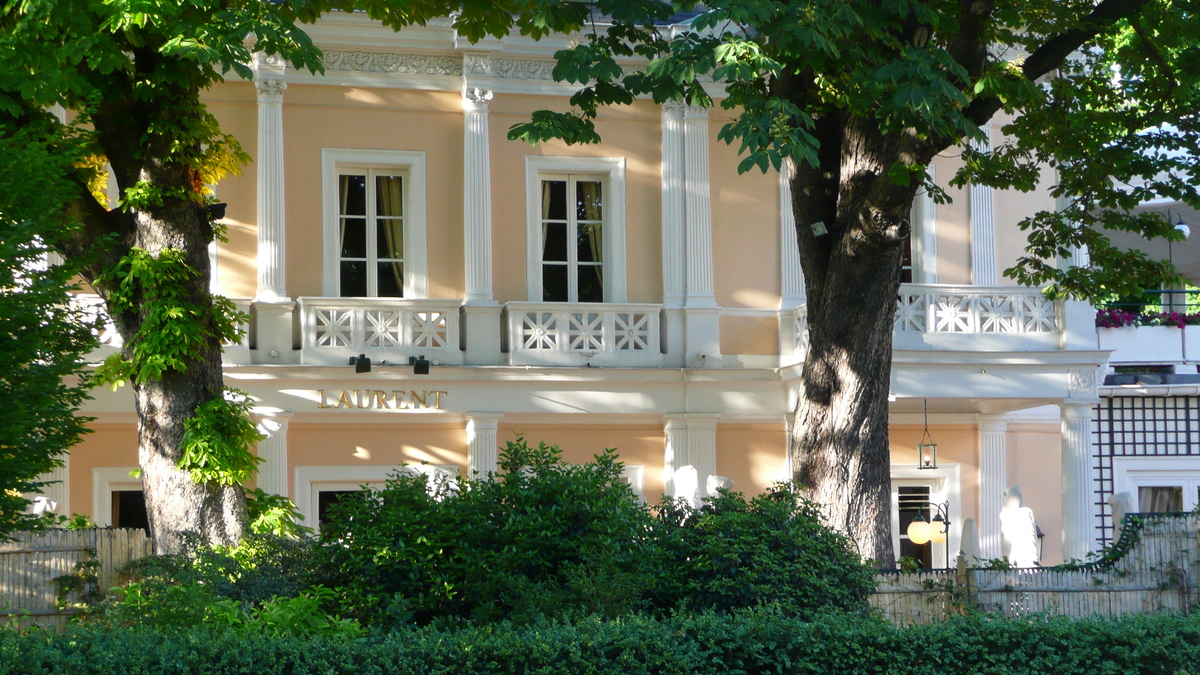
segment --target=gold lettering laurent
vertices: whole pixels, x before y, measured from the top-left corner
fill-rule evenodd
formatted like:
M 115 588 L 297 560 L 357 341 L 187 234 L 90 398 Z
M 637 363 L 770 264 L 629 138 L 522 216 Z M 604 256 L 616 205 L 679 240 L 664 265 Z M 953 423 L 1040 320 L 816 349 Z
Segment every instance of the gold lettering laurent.
M 342 390 L 339 397 L 336 407 L 340 409 L 344 407 L 345 408 L 354 408 L 347 393 L 345 390 Z
M 382 409 L 388 409 L 387 400 L 387 392 L 380 390 L 374 390 L 375 403 L 375 407 Z
M 441 397 L 447 393 L 444 391 L 433 391 L 435 398 L 435 409 L 441 410 L 442 408 Z
M 394 390 L 392 391 L 393 397 L 393 409 L 405 409 L 409 407 L 405 396 L 406 392 L 402 391 Z
M 428 408 L 427 401 L 428 391 L 423 391 L 419 397 L 416 391 L 411 391 L 410 393 L 412 401 L 412 408 Z
M 324 390 L 318 390 L 318 409 L 327 409 L 335 407 L 327 403 L 325 397 Z

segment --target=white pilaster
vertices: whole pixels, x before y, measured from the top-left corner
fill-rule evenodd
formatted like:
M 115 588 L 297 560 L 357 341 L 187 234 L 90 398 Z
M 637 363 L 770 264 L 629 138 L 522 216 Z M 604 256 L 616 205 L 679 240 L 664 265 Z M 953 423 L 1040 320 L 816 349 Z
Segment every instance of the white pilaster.
M 60 515 L 71 515 L 70 506 L 70 483 L 69 478 L 70 454 L 63 454 L 60 459 L 64 464 L 38 477 L 38 480 L 51 483 L 42 487 L 41 494 L 56 504 L 54 512 Z
M 285 65 L 278 57 L 267 57 L 259 53 L 256 57 L 256 82 L 258 113 L 257 173 L 258 281 L 256 300 L 279 301 L 288 299 L 285 272 L 285 183 L 282 105 L 286 82 L 282 79 Z
M 1062 498 L 1063 560 L 1077 559 L 1082 560 L 1094 549 L 1096 534 L 1094 525 L 1092 471 L 1092 402 L 1079 402 L 1068 399 L 1060 405 L 1062 418 Z
M 716 433 L 718 414 L 667 414 L 664 429 L 666 440 L 666 450 L 664 458 L 664 489 L 666 494 L 671 495 L 675 493 L 674 473 L 683 466 L 694 466 L 697 474 L 698 499 L 708 496 L 706 487 L 708 477 L 716 474 Z
M 685 142 L 684 155 L 686 170 L 685 185 L 686 235 L 686 307 L 716 307 L 713 291 L 713 263 L 712 250 L 711 195 L 709 165 L 708 110 L 700 106 L 689 106 L 685 112 L 683 125 Z
M 686 212 L 684 118 L 685 105 L 670 101 L 663 104 L 661 118 L 662 131 L 662 254 L 664 307 L 677 308 L 683 306 L 685 294 L 685 232 Z
M 1070 246 L 1070 255 L 1059 259 L 1058 264 L 1059 268 L 1065 270 L 1071 267 L 1085 267 L 1090 263 L 1090 258 L 1088 250 L 1086 246 Z M 1056 197 L 1056 211 L 1062 212 L 1068 209 L 1071 205 L 1071 198 L 1066 195 L 1060 195 Z
M 789 311 L 806 303 L 806 293 L 799 251 L 791 191 L 791 183 L 792 167 L 791 160 L 786 160 L 782 163 L 779 175 L 779 201 L 780 223 L 781 261 L 781 309 Z
M 684 365 L 692 367 L 717 367 L 720 363 L 720 312 L 713 292 L 713 268 L 708 110 L 699 106 L 689 106 L 684 113 L 684 162 L 685 222 L 684 231 L 685 269 L 684 330 Z
M 997 282 L 997 268 L 994 235 L 994 211 L 991 187 L 972 184 L 970 190 L 971 240 L 972 264 L 972 283 L 977 286 L 994 286 Z M 980 128 L 987 138 L 983 141 L 974 143 L 975 149 L 981 152 L 991 151 L 990 127 L 986 125 Z
M 1000 526 L 1000 513 L 1004 505 L 1004 492 L 1007 484 L 1006 435 L 1007 426 L 1003 416 L 981 415 L 977 417 L 979 439 L 979 520 L 980 552 L 984 559 L 1000 558 L 1002 554 Z
M 485 479 L 489 473 L 497 472 L 498 452 L 498 422 L 503 417 L 503 413 L 471 412 L 467 414 L 466 430 L 468 446 L 468 462 L 467 473 L 469 477 Z
M 915 283 L 938 284 L 937 250 L 937 233 L 936 204 L 930 191 L 923 188 L 915 197 L 911 217 L 912 232 L 911 236 Z M 935 168 L 932 162 L 927 168 L 928 181 L 936 181 Z
M 494 95 L 490 90 L 479 88 L 466 88 L 463 93 L 464 125 L 464 239 L 466 292 L 465 304 L 494 305 L 492 285 L 492 237 L 489 133 L 488 122 L 488 103 Z
M 288 411 L 261 416 L 258 426 L 258 431 L 267 437 L 259 442 L 257 448 L 258 456 L 264 460 L 260 465 L 257 480 L 257 487 L 268 493 L 285 496 L 291 496 L 288 487 L 288 458 L 287 439 L 289 422 L 293 414 Z

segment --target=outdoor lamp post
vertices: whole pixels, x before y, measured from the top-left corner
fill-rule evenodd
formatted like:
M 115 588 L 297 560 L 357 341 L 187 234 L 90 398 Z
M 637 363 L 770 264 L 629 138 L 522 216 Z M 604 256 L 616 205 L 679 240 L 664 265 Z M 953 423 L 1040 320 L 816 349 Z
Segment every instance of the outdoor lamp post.
M 948 540 L 948 530 L 951 523 L 948 513 L 948 502 L 937 504 L 929 503 L 932 518 L 927 522 L 919 509 L 906 531 L 910 541 L 918 545 L 922 545 L 931 541 L 935 544 L 946 543 L 946 554 L 947 568 L 950 564 L 950 554 Z

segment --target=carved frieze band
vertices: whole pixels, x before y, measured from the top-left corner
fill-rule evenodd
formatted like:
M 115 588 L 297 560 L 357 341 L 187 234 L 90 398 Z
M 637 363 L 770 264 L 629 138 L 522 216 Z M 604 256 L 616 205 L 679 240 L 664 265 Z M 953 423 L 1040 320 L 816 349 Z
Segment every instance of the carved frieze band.
M 407 75 L 478 76 L 500 79 L 541 81 L 552 82 L 555 60 L 498 58 L 483 53 L 468 53 L 461 55 L 441 55 L 360 51 L 326 50 L 324 54 L 324 64 L 327 71 L 382 73 Z M 639 71 L 637 66 L 628 65 L 622 67 L 626 75 Z
M 421 75 L 461 76 L 463 72 L 463 59 L 457 56 L 418 54 L 405 54 L 359 51 L 348 51 L 326 50 L 324 54 L 324 63 L 326 70 Z

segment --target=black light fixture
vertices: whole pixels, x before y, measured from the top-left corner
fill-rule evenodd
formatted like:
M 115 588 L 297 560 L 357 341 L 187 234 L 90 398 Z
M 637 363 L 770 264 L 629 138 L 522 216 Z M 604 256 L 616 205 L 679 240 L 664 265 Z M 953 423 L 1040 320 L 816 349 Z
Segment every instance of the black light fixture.
M 927 398 L 924 402 L 924 432 L 921 441 L 918 445 L 918 449 L 919 469 L 937 469 L 937 444 L 933 441 L 928 428 L 928 409 Z
M 372 368 L 372 364 L 370 358 L 365 356 L 365 354 L 361 354 L 357 357 L 349 357 L 349 364 L 355 366 L 355 371 L 357 374 L 370 373 Z
M 429 375 L 431 362 L 426 359 L 424 355 L 416 356 L 409 356 L 409 364 L 413 366 L 413 371 L 415 375 Z
M 210 220 L 219 220 L 224 218 L 226 214 L 227 203 L 210 203 L 207 207 L 208 216 Z

